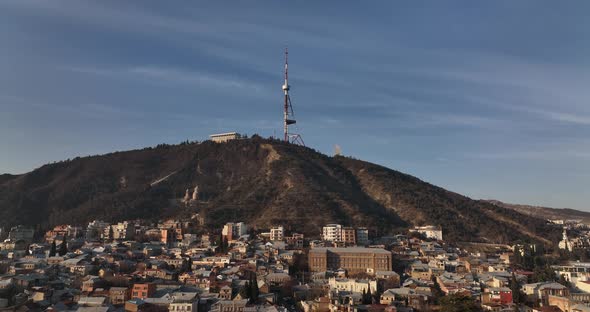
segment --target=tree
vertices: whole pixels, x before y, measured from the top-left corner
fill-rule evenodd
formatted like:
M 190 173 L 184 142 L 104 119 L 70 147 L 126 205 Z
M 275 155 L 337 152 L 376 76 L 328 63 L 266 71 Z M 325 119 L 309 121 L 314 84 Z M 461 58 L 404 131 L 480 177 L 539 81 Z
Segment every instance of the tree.
M 240 289 L 239 294 L 242 300 L 243 299 L 249 299 L 249 297 L 251 293 L 251 287 L 248 281 L 246 281 L 245 286 L 244 286 Z
M 228 246 L 229 247 L 227 238 L 224 235 L 222 242 L 222 251 L 223 253 L 227 253 L 228 249 L 229 250 Z
M 56 255 L 57 249 L 55 239 L 54 239 L 52 243 L 51 248 L 49 253 L 49 257 L 54 257 Z
M 547 266 L 545 267 L 539 267 L 534 269 L 533 274 L 533 282 L 558 281 L 558 278 L 555 273 L 550 267 L 551 266 Z
M 481 311 L 477 304 L 475 300 L 470 296 L 463 294 L 457 293 L 440 298 L 440 312 L 472 312 Z
M 510 282 L 510 288 L 512 292 L 513 300 L 513 302 L 517 304 L 525 302 L 520 290 L 520 285 L 518 282 L 514 273 L 512 273 L 512 276 Z
M 523 258 L 521 253 L 521 249 L 520 246 L 515 246 L 514 251 L 514 255 L 513 260 L 515 265 L 518 266 L 522 266 L 523 262 Z
M 114 235 L 113 226 L 109 226 L 109 239 L 110 241 L 114 241 Z
M 439 299 L 443 297 L 445 294 L 442 290 L 435 276 L 432 276 L 432 280 L 434 284 L 432 291 L 435 301 L 435 302 L 439 302 Z
M 255 303 L 258 299 L 259 295 L 259 291 L 256 274 L 257 273 L 253 272 L 250 275 L 250 295 L 249 300 L 250 298 L 250 303 Z
M 58 252 L 59 256 L 61 256 L 65 255 L 68 251 L 67 246 L 67 238 L 65 235 L 64 238 L 60 246 L 60 248 Z
M 372 304 L 373 302 L 372 294 L 371 293 L 370 284 L 367 292 L 364 288 L 363 290 L 362 297 L 363 304 Z
M 559 275 L 558 282 L 559 283 L 569 288 L 572 288 L 572 284 L 566 279 L 564 275 Z

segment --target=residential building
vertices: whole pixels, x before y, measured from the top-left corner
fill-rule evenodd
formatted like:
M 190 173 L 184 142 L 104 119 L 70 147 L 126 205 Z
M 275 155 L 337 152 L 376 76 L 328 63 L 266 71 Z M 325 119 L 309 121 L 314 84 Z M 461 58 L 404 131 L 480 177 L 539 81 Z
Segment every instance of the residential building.
M 356 232 L 354 228 L 350 227 L 343 227 L 341 230 L 341 241 L 347 245 L 356 245 Z
M 172 229 L 167 229 L 163 228 L 161 229 L 160 230 L 160 238 L 161 242 L 165 244 L 169 244 L 173 242 L 176 236 L 174 230 Z
M 293 233 L 292 236 L 286 238 L 287 244 L 294 248 L 303 248 L 304 244 L 304 234 L 297 233 Z
M 138 298 L 142 299 L 151 297 L 155 293 L 156 287 L 156 285 L 152 283 L 138 283 L 133 285 L 132 291 L 131 298 Z
M 410 232 L 416 232 L 421 234 L 427 237 L 428 238 L 442 241 L 443 240 L 442 229 L 440 226 L 434 226 L 431 225 L 427 226 L 417 226 L 412 229 L 410 229 Z
M 123 304 L 128 300 L 130 299 L 129 293 L 129 289 L 125 287 L 112 287 L 109 289 L 109 293 L 110 303 L 114 305 L 119 305 Z
M 134 236 L 135 232 L 135 225 L 131 224 L 126 221 L 124 222 L 120 222 L 111 226 L 113 234 L 113 235 L 112 239 L 119 240 L 126 240 L 130 239 Z
M 109 230 L 110 224 L 99 220 L 94 220 L 88 224 L 86 231 L 86 239 L 91 241 L 93 240 L 106 239 L 109 234 Z M 106 236 L 105 234 L 106 231 Z
M 57 225 L 59 226 L 55 226 L 52 230 L 47 231 L 45 235 L 45 241 L 49 243 L 53 242 L 56 238 L 61 238 L 61 239 L 68 234 L 68 229 L 69 225 Z
M 590 262 L 571 262 L 566 265 L 555 265 L 551 267 L 555 272 L 558 276 L 563 276 L 565 280 L 566 280 L 574 284 L 578 283 L 579 281 L 583 281 L 590 280 Z
M 538 283 L 526 284 L 521 287 L 528 300 L 537 304 L 542 304 L 547 305 L 549 296 L 555 296 L 568 297 L 570 293 L 567 287 L 558 283 L 552 282 L 542 282 Z
M 198 308 L 198 301 L 188 301 L 178 300 L 180 301 L 175 301 L 172 303 L 170 303 L 168 311 L 175 312 L 197 312 Z
M 511 289 L 507 287 L 501 287 L 497 288 L 489 288 L 484 291 L 481 296 L 481 302 L 484 304 L 500 304 L 504 305 L 513 303 L 513 298 Z
M 367 292 L 376 293 L 377 289 L 377 280 L 361 280 L 345 278 L 333 278 L 335 277 L 329 279 L 328 283 L 332 289 L 335 289 L 341 291 L 347 291 L 359 293 Z
M 365 246 L 369 244 L 369 236 L 368 229 L 366 228 L 361 227 L 356 229 L 356 245 L 361 246 Z
M 325 226 L 324 225 L 322 232 L 322 239 L 326 241 L 336 242 L 340 242 L 342 240 L 341 236 L 342 232 L 342 226 L 339 224 L 329 224 Z
M 34 233 L 34 229 L 20 225 L 19 225 L 15 227 L 12 227 L 9 233 L 8 238 L 10 240 L 15 242 L 20 241 L 22 241 L 30 243 L 33 241 Z
M 277 226 L 270 229 L 270 240 L 273 241 L 283 241 L 284 237 L 284 231 L 283 226 Z
M 230 223 L 232 222 L 225 224 L 222 230 L 222 236 L 229 241 L 237 240 L 242 236 L 247 234 L 247 225 L 243 222 Z
M 239 299 L 235 300 L 221 300 L 216 303 L 212 306 L 210 311 L 213 312 L 243 312 L 246 305 L 248 301 L 248 299 Z

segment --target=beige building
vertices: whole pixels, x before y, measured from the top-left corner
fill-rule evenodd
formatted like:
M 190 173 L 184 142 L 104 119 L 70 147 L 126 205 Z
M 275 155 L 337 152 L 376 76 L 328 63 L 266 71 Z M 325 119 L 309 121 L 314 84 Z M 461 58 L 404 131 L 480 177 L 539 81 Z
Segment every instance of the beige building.
M 126 221 L 122 222 L 120 222 L 116 224 L 111 225 L 113 236 L 111 239 L 118 240 L 126 240 L 130 239 L 134 236 L 135 232 L 135 225 L 131 224 Z
M 112 287 L 109 289 L 109 293 L 110 303 L 116 305 L 120 305 L 125 304 L 126 301 L 130 299 L 129 293 L 130 295 L 129 289 L 126 287 Z
M 283 241 L 284 237 L 284 230 L 283 226 L 277 226 L 270 229 L 270 240 L 273 241 Z
M 350 227 L 343 227 L 341 231 L 341 241 L 348 245 L 356 245 L 356 231 L 354 228 Z
M 178 311 L 185 312 L 197 312 L 198 308 L 198 300 L 192 301 L 179 300 L 174 302 L 169 305 L 168 311 L 172 311 L 174 312 Z
M 234 300 L 221 300 L 212 305 L 210 312 L 243 312 L 246 305 L 248 301 L 248 299 L 238 299 Z
M 375 274 L 376 271 L 390 271 L 392 267 L 392 257 L 391 252 L 383 249 L 375 248 L 354 247 L 352 248 L 314 248 L 309 251 L 309 264 L 311 272 L 320 272 L 328 270 L 346 269 L 349 274 L 364 273 Z
M 221 143 L 228 142 L 228 141 L 241 138 L 241 135 L 235 132 L 230 132 L 228 133 L 214 134 L 210 135 L 210 140 L 217 143 Z

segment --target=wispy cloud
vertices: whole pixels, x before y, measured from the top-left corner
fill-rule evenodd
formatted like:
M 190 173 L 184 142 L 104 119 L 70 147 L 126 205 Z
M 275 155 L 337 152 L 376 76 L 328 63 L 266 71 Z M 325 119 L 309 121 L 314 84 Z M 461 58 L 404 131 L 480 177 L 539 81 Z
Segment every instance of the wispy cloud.
M 548 111 L 536 110 L 537 111 L 532 111 L 551 120 L 566 123 L 578 125 L 590 125 L 590 115 L 574 114 L 563 112 Z
M 474 153 L 465 153 L 466 158 L 487 160 L 526 161 L 545 161 L 560 162 L 576 160 L 590 160 L 590 142 L 586 139 L 571 139 L 562 141 L 536 142 L 524 148 L 512 146 L 508 146 L 502 149 L 498 148 L 487 151 L 481 151 Z
M 79 73 L 102 76 L 107 76 L 112 78 L 141 80 L 146 82 L 160 84 L 175 84 L 213 88 L 230 92 L 233 90 L 238 89 L 245 94 L 260 94 L 267 91 L 263 85 L 248 81 L 235 77 L 224 76 L 201 72 L 183 70 L 175 68 L 155 66 L 136 66 L 117 69 L 113 68 L 79 67 L 77 66 L 61 66 L 60 69 L 72 72 Z

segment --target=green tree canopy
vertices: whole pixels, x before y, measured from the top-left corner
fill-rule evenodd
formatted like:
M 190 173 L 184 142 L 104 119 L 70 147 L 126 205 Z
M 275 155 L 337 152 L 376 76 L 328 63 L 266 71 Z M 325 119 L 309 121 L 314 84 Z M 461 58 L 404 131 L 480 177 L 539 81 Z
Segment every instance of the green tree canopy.
M 57 251 L 57 249 L 55 239 L 54 239 L 52 243 L 51 248 L 49 253 L 49 257 L 54 257 L 56 255 Z
M 463 294 L 453 294 L 440 298 L 440 302 L 441 312 L 472 312 L 481 311 L 476 301 L 470 296 Z

